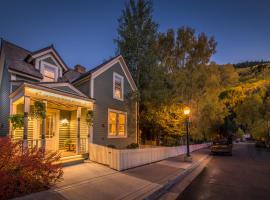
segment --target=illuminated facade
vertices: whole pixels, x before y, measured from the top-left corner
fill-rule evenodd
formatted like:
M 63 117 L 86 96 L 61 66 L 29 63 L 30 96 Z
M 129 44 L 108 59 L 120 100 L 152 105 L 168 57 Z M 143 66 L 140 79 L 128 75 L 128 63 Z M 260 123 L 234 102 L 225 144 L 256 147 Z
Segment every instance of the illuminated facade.
M 136 117 L 137 105 L 135 101 L 127 98 L 137 89 L 124 60 L 122 56 L 117 56 L 93 69 L 86 71 L 83 66 L 77 65 L 72 69 L 66 65 L 52 45 L 40 50 L 32 52 L 6 41 L 1 40 L 0 75 L 0 136 L 5 136 L 9 135 L 13 140 L 22 140 L 25 146 L 32 148 L 37 146 L 41 146 L 50 150 L 57 150 L 61 151 L 63 156 L 68 155 L 84 153 L 88 153 L 88 143 L 94 143 L 102 145 L 113 145 L 120 148 L 125 148 L 128 144 L 137 142 Z M 13 130 L 8 118 L 17 114 L 24 115 L 24 127 Z M 35 102 L 41 102 L 45 105 L 46 115 L 43 119 L 33 117 L 31 114 L 35 108 Z M 87 119 L 89 111 L 94 112 L 92 125 L 87 124 Z

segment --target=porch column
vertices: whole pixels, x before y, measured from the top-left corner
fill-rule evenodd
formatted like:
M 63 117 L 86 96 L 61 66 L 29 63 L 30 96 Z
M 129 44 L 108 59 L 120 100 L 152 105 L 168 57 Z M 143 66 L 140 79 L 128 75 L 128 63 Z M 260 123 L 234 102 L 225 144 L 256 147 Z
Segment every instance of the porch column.
M 80 126 L 81 112 L 81 107 L 78 107 L 77 110 L 77 138 L 76 153 L 79 154 L 80 152 Z
M 27 140 L 28 136 L 28 117 L 30 110 L 30 97 L 26 96 L 24 98 L 24 124 L 23 139 L 23 147 L 25 150 L 28 146 Z
M 89 143 L 93 143 L 93 126 L 92 124 L 89 128 Z
M 46 143 L 45 139 L 46 125 L 46 116 L 43 120 L 42 118 L 42 124 L 41 139 L 41 146 L 44 153 L 45 151 Z M 43 101 L 43 102 L 45 106 L 45 111 L 47 111 L 47 101 Z
M 14 105 L 12 98 L 10 101 L 10 115 L 13 115 L 17 113 L 17 107 L 18 106 Z M 12 138 L 13 138 L 13 130 L 12 125 L 9 121 L 9 137 Z

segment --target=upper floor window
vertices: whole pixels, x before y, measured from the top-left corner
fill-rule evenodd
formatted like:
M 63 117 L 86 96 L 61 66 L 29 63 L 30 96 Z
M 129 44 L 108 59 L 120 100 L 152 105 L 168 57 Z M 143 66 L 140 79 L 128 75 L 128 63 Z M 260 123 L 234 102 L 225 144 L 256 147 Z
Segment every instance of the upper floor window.
M 124 85 L 124 80 L 123 76 L 120 75 L 116 73 L 114 73 L 113 76 L 113 96 L 114 98 L 119 100 L 123 100 L 123 95 L 124 87 L 123 89 Z
M 44 77 L 43 80 L 45 82 L 54 82 L 56 79 L 56 69 L 45 65 L 44 67 L 43 76 Z
M 62 74 L 60 73 L 59 72 L 59 67 L 49 63 L 41 61 L 40 70 L 40 71 L 43 76 L 43 80 L 41 81 L 46 82 L 56 82 L 58 80 L 59 74 Z

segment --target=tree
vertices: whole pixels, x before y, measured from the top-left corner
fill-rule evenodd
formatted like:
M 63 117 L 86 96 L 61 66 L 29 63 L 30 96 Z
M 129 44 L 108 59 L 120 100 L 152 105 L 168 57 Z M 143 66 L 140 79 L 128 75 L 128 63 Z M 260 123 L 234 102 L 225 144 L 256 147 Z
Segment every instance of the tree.
M 172 29 L 168 29 L 167 33 L 159 33 L 158 37 L 158 41 L 157 45 L 159 62 L 165 67 L 170 68 L 166 71 L 170 72 L 180 68 L 189 67 L 195 67 L 201 64 L 207 64 L 210 60 L 211 56 L 216 52 L 216 47 L 217 43 L 213 37 L 208 38 L 204 32 L 200 33 L 196 37 L 195 30 L 189 27 L 182 27 L 178 28 L 176 32 Z
M 156 107 L 156 105 L 163 101 L 164 96 L 160 95 L 160 91 L 164 90 L 164 82 L 166 81 L 161 70 L 157 65 L 156 51 L 155 47 L 156 43 L 157 29 L 158 25 L 152 18 L 152 5 L 151 1 L 145 0 L 130 0 L 123 10 L 120 18 L 119 19 L 118 36 L 115 40 L 117 47 L 117 53 L 122 54 L 126 61 L 129 68 L 138 88 L 139 98 L 137 99 L 139 104 L 138 119 L 140 125 L 140 129 L 144 130 L 148 127 L 147 123 L 147 113 Z M 142 111 L 146 114 L 141 115 Z
M 258 131 L 262 131 L 258 129 L 262 124 L 261 118 L 262 119 L 263 117 L 262 113 L 263 105 L 263 100 L 261 96 L 257 94 L 256 94 L 246 98 L 242 103 L 236 106 L 235 110 L 237 123 L 238 123 L 246 134 L 249 133 L 254 133 Z
M 119 53 L 124 57 L 126 61 L 139 90 L 148 84 L 149 79 L 148 75 L 152 70 L 156 63 L 156 59 L 154 49 L 156 39 L 157 31 L 158 24 L 152 20 L 152 5 L 150 1 L 144 0 L 130 0 L 123 10 L 120 19 L 119 17 L 118 37 L 115 41 L 117 45 L 117 53 Z
M 152 5 L 150 1 L 144 0 L 130 0 L 123 10 L 121 17 L 119 18 L 118 37 L 115 41 L 117 45 L 117 53 L 121 53 L 127 62 L 133 77 L 139 89 L 140 117 L 138 118 L 143 135 L 147 138 L 159 138 L 164 134 L 182 134 L 181 129 L 183 127 L 181 107 L 176 106 L 180 104 L 184 105 L 188 104 L 192 110 L 192 131 L 193 137 L 200 138 L 209 138 L 211 134 L 217 133 L 227 114 L 226 108 L 223 102 L 219 98 L 219 94 L 224 88 L 237 83 L 238 79 L 238 75 L 233 66 L 220 66 L 214 63 L 210 63 L 210 59 L 215 52 L 217 43 L 213 37 L 209 37 L 204 33 L 196 34 L 195 30 L 189 27 L 181 27 L 176 30 L 170 29 L 164 33 L 157 33 L 157 24 L 152 18 Z

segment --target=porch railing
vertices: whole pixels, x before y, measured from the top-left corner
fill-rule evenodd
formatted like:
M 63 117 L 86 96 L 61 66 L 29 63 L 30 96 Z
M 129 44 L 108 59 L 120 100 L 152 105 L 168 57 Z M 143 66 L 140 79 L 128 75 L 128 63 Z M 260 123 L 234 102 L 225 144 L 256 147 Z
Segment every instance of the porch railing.
M 88 138 L 80 138 L 80 153 L 88 153 Z
M 27 139 L 27 145 L 28 149 L 37 149 L 42 147 L 42 139 Z M 51 139 L 45 139 L 44 144 L 45 144 L 45 148 L 48 150 L 55 150 L 54 148 L 54 144 L 55 144 L 53 140 Z M 14 142 L 20 142 L 23 146 L 23 139 L 13 139 Z
M 30 149 L 37 149 L 42 147 L 42 140 L 40 139 L 28 139 L 27 142 L 27 148 Z M 24 140 L 22 139 L 14 139 L 11 141 L 15 142 L 19 142 L 23 148 L 23 146 Z
M 42 139 L 28 139 L 27 141 L 27 145 L 28 149 L 37 149 L 42 147 Z M 88 138 L 80 138 L 80 152 L 78 152 L 82 154 L 84 153 L 88 153 Z M 55 147 L 55 141 L 54 141 L 51 139 L 45 139 L 45 149 L 48 150 L 56 150 Z M 22 147 L 23 147 L 23 139 L 13 139 L 14 142 L 20 142 Z

